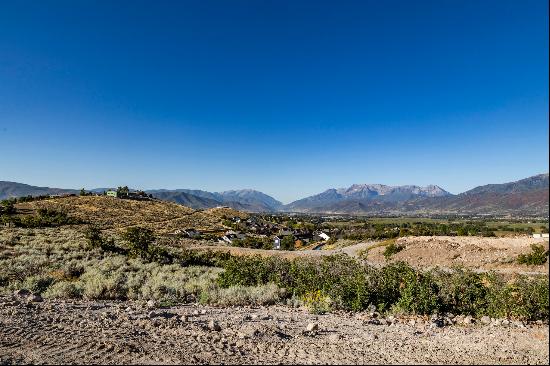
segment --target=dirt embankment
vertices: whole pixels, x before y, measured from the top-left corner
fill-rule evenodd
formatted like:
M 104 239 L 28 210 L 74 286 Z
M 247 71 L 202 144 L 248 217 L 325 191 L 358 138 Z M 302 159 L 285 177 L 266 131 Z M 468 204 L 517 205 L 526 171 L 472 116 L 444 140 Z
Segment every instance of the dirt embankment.
M 548 364 L 549 356 L 548 325 L 516 322 L 495 322 L 484 324 L 480 320 L 459 323 L 454 320 L 437 325 L 428 318 L 378 318 L 367 313 L 314 315 L 303 310 L 280 306 L 218 308 L 195 306 L 180 306 L 163 309 L 149 309 L 144 304 L 135 302 L 71 302 L 51 301 L 27 303 L 10 296 L 0 297 L 0 364 L 23 364 L 36 363 L 59 364 L 279 364 L 427 364 Z
M 518 255 L 531 253 L 531 244 L 542 244 L 548 251 L 548 240 L 528 237 L 502 238 L 475 237 L 427 236 L 425 237 L 409 237 L 399 238 L 396 243 L 405 246 L 403 250 L 393 255 L 390 261 L 404 261 L 416 267 L 451 267 L 457 265 L 479 270 L 494 270 L 502 272 L 528 272 L 548 274 L 548 261 L 543 265 L 536 266 L 520 265 L 516 262 Z M 377 263 L 387 263 L 383 255 L 385 247 L 377 247 L 368 251 L 367 260 Z
M 376 265 L 384 265 L 392 261 L 404 261 L 418 268 L 431 268 L 435 267 L 450 268 L 454 266 L 461 266 L 475 270 L 486 271 L 493 270 L 505 273 L 533 273 L 548 274 L 549 268 L 548 262 L 543 265 L 538 266 L 520 265 L 516 262 L 518 255 L 531 253 L 531 244 L 542 244 L 548 251 L 548 239 L 526 237 L 504 238 L 469 237 L 432 236 L 424 237 L 405 237 L 397 239 L 396 243 L 405 247 L 403 250 L 393 255 L 388 262 L 383 255 L 386 246 L 380 246 L 380 242 L 370 241 L 332 250 L 307 250 L 295 251 L 263 250 L 233 247 L 222 245 L 197 245 L 189 244 L 189 248 L 197 250 L 212 250 L 229 252 L 234 255 L 246 255 L 279 256 L 287 258 L 314 256 L 314 257 L 339 254 L 345 254 L 355 257 L 365 258 L 364 253 L 367 253 L 366 258 L 367 262 Z

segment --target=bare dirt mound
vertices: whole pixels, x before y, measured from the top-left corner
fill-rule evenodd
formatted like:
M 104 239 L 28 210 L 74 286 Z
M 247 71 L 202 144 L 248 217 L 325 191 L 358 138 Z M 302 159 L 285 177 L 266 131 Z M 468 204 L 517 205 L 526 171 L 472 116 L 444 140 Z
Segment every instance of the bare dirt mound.
M 414 266 L 421 267 L 443 267 L 462 266 L 473 269 L 486 270 L 494 270 L 506 272 L 527 272 L 548 273 L 548 261 L 544 265 L 536 266 L 520 265 L 516 263 L 517 255 L 531 253 L 531 244 L 543 244 L 548 251 L 548 240 L 525 237 L 506 238 L 472 237 L 427 236 L 425 237 L 409 237 L 399 238 L 396 243 L 404 246 L 403 250 L 393 255 L 389 261 L 404 261 Z M 387 263 L 383 255 L 385 246 L 370 249 L 367 256 L 367 260 L 379 263 Z
M 61 302 L 21 303 L 11 297 L 0 297 L 0 364 L 191 364 L 406 364 L 548 364 L 548 325 L 527 324 L 493 325 L 476 324 L 435 327 L 428 321 L 371 319 L 364 314 L 335 313 L 317 316 L 302 310 L 279 306 L 250 308 L 246 307 L 221 308 L 185 306 L 151 310 L 137 302 Z

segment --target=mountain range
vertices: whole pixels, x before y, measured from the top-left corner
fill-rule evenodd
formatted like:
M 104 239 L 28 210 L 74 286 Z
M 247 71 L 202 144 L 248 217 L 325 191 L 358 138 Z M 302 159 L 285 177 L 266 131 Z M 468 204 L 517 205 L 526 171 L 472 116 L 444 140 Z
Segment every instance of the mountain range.
M 404 214 L 408 213 L 421 214 L 524 214 L 547 215 L 549 204 L 549 177 L 547 173 L 509 183 L 484 185 L 457 195 L 453 195 L 437 186 L 418 187 L 414 186 L 406 186 L 392 187 L 380 185 L 354 185 L 346 189 L 330 189 L 322 193 L 299 200 L 283 207 L 285 211 L 308 213 L 353 214 Z
M 318 194 L 298 200 L 286 205 L 266 194 L 252 189 L 234 190 L 219 192 L 210 192 L 201 190 L 183 189 L 168 190 L 162 189 L 145 191 L 157 198 L 178 203 L 196 209 L 202 209 L 220 206 L 228 206 L 237 210 L 253 212 L 294 212 L 305 213 L 369 215 L 382 214 L 520 214 L 548 215 L 549 205 L 549 174 L 545 173 L 514 182 L 499 184 L 490 184 L 478 187 L 457 195 L 453 195 L 437 185 L 430 185 L 423 187 L 413 185 L 393 186 L 378 184 L 354 184 L 347 188 L 332 188 Z M 80 190 L 30 186 L 20 183 L 0 181 L 0 199 L 19 196 L 72 193 L 78 193 Z M 98 188 L 91 191 L 102 191 L 108 188 Z
M 358 204 L 377 203 L 394 203 L 401 202 L 421 197 L 441 197 L 450 196 L 450 193 L 437 186 L 433 185 L 422 187 L 412 185 L 400 186 L 389 186 L 378 184 L 355 184 L 347 188 L 329 189 L 319 194 L 295 201 L 285 206 L 285 210 L 306 212 L 312 210 L 331 211 L 335 208 L 342 209 L 342 201 L 352 205 Z
M 164 190 L 149 190 L 145 192 L 157 198 L 178 203 L 187 206 L 198 209 L 209 208 L 219 206 L 228 206 L 237 210 L 255 212 L 271 212 L 278 211 L 283 205 L 281 202 L 261 192 L 250 189 L 223 191 L 225 192 L 211 192 L 199 190 L 182 189 L 172 190 Z

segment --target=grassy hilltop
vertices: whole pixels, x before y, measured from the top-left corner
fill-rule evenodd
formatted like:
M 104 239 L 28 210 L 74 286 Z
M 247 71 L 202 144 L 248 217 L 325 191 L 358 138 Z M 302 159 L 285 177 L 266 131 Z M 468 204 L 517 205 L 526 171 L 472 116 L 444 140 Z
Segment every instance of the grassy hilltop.
M 143 201 L 113 198 L 102 196 L 78 196 L 74 197 L 55 198 L 15 204 L 16 209 L 25 215 L 32 215 L 39 209 L 47 209 L 61 211 L 72 217 L 76 218 L 87 224 L 93 224 L 103 230 L 113 229 L 118 230 L 134 226 L 140 226 L 151 229 L 158 234 L 164 234 L 171 233 L 178 229 L 193 228 L 208 231 L 222 231 L 226 228 L 222 224 L 223 217 L 230 217 L 237 216 L 245 218 L 248 214 L 227 208 L 215 208 L 204 210 L 196 210 L 174 203 L 157 200 L 149 200 Z

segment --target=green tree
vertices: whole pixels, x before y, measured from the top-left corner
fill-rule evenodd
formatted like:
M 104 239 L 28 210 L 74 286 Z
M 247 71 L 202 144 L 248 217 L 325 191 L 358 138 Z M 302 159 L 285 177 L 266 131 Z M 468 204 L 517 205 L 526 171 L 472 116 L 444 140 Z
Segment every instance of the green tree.
M 10 214 L 14 214 L 16 211 L 14 204 L 12 200 L 4 200 L 3 199 L 2 204 L 0 207 L 0 211 L 1 213 Z
M 467 236 L 468 234 L 468 233 L 467 229 L 463 227 L 459 227 L 457 231 L 457 235 L 460 236 Z
M 95 226 L 91 226 L 86 229 L 85 233 L 84 233 L 90 247 L 93 248 L 97 248 L 102 246 L 103 240 L 100 229 Z
M 289 236 L 285 236 L 281 241 L 281 249 L 286 250 L 294 250 L 294 246 L 295 244 L 294 237 L 291 235 L 287 235 Z
M 154 233 L 150 230 L 145 228 L 139 227 L 131 227 L 126 230 L 122 235 L 122 237 L 128 244 L 131 256 L 146 258 L 150 258 L 150 251 L 155 239 Z
M 120 196 L 128 196 L 129 192 L 129 188 L 127 186 L 121 187 L 119 186 L 117 189 L 117 195 Z

